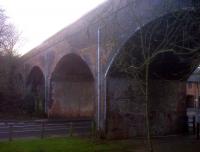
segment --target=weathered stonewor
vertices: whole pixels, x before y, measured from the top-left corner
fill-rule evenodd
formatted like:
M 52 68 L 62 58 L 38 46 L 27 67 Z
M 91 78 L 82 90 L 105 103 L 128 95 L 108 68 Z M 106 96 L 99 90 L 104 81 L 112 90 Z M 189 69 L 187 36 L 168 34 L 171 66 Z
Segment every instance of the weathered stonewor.
M 146 131 L 145 120 L 145 103 L 144 94 L 141 93 L 140 87 L 137 81 L 120 78 L 113 78 L 109 80 L 108 89 L 108 108 L 109 106 L 108 115 L 108 120 L 107 125 L 108 133 L 108 137 L 112 138 L 123 137 L 144 136 Z M 177 81 L 170 81 L 154 80 L 150 80 L 150 89 L 149 114 L 151 130 L 151 135 L 162 135 L 182 133 L 185 131 L 186 120 L 185 118 L 186 114 L 185 107 L 185 82 Z
M 126 43 L 132 39 L 140 29 L 147 29 L 153 23 L 167 18 L 175 12 L 182 12 L 195 11 L 193 1 L 183 1 L 177 0 L 171 1 L 170 5 L 164 5 L 166 1 L 162 0 L 109 0 L 97 8 L 86 15 L 73 24 L 65 28 L 28 53 L 22 56 L 23 67 L 19 67 L 19 71 L 23 80 L 23 93 L 26 93 L 27 88 L 35 86 L 35 92 L 39 91 L 40 84 L 33 81 L 27 82 L 28 79 L 38 79 L 37 74 L 33 74 L 33 68 L 37 67 L 43 75 L 42 81 L 45 85 L 43 90 L 44 98 L 45 111 L 50 118 L 69 118 L 74 119 L 87 118 L 94 119 L 97 125 L 97 129 L 107 131 L 108 135 L 119 137 L 139 136 L 144 135 L 145 129 L 144 97 L 140 92 L 136 81 L 130 86 L 128 79 L 109 77 L 110 67 L 112 67 L 113 62 Z M 151 122 L 152 134 L 160 134 L 177 133 L 182 127 L 181 122 L 184 115 L 184 82 L 178 81 L 163 81 L 155 79 L 150 85 L 151 103 L 150 116 Z M 180 60 L 177 56 L 177 63 L 181 62 L 179 70 L 184 69 L 191 72 L 195 66 L 199 64 L 199 60 L 195 57 L 188 60 Z M 141 24 L 137 24 L 135 16 L 139 16 Z M 199 32 L 195 30 L 195 35 Z M 198 16 L 198 10 L 195 15 Z M 98 50 L 100 53 L 98 59 Z

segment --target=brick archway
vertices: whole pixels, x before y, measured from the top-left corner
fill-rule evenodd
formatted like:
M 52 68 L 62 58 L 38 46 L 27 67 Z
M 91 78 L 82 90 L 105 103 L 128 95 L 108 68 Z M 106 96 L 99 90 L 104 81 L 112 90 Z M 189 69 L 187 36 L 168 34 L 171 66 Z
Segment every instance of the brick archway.
M 64 118 L 90 118 L 94 117 L 94 103 L 95 98 L 94 79 L 92 74 L 89 68 L 85 62 L 78 55 L 74 54 L 68 54 L 61 58 L 57 65 L 56 66 L 52 74 L 50 82 L 50 94 L 49 113 L 50 118 L 51 117 Z

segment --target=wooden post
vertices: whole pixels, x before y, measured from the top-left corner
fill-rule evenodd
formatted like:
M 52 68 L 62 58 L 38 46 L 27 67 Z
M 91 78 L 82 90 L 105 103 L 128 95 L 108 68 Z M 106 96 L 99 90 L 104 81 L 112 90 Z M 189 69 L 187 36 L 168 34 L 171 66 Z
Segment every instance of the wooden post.
M 73 122 L 71 122 L 70 125 L 70 137 L 74 136 L 73 135 Z
M 9 126 L 9 141 L 11 142 L 13 139 L 13 125 L 11 123 Z
M 193 121 L 192 122 L 193 126 L 192 124 L 193 128 L 193 135 L 197 134 L 196 133 L 196 125 L 195 116 L 193 116 Z
M 197 132 L 196 137 L 198 141 L 200 136 L 199 135 L 200 124 L 198 123 L 197 122 L 197 126 L 196 131 L 197 129 L 196 134 Z
M 95 135 L 96 129 L 95 131 L 96 126 L 95 125 L 95 121 L 92 121 L 91 124 L 91 134 L 93 138 Z
M 42 120 L 41 129 L 41 139 L 43 139 L 44 138 L 45 126 L 44 122 Z

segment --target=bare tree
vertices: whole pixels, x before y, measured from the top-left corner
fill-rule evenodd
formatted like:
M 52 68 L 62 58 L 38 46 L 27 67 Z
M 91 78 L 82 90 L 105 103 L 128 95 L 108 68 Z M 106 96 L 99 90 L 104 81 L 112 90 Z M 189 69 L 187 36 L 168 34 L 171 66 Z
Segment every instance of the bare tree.
M 153 148 L 151 138 L 151 129 L 149 118 L 150 103 L 149 94 L 149 79 L 153 77 L 158 78 L 164 80 L 168 80 L 174 78 L 181 80 L 186 78 L 196 67 L 200 58 L 199 54 L 200 50 L 199 35 L 198 25 L 200 21 L 198 11 L 195 9 L 178 10 L 180 11 L 173 10 L 173 1 L 169 0 L 164 0 L 163 5 L 165 10 L 161 10 L 163 11 L 170 12 L 170 14 L 167 13 L 161 17 L 160 14 L 160 10 L 150 6 L 149 4 L 148 10 L 152 15 L 157 16 L 154 20 L 147 24 L 142 20 L 144 17 L 142 12 L 138 13 L 136 1 L 132 1 L 128 6 L 130 15 L 130 20 L 132 20 L 132 27 L 139 27 L 139 28 L 123 47 L 114 62 L 113 67 L 114 73 L 125 75 L 132 79 L 134 84 L 135 81 L 140 82 L 139 85 L 141 91 L 144 96 L 145 104 L 146 129 L 148 145 L 148 151 L 152 152 Z M 113 23 L 109 23 L 109 26 L 106 25 L 108 21 L 104 18 L 105 14 L 99 17 L 102 23 L 105 23 L 103 31 L 104 33 L 102 48 L 104 49 L 104 54 L 119 47 L 121 43 L 117 38 L 115 31 L 125 31 L 126 27 L 123 26 L 124 24 L 117 21 L 118 12 L 115 9 L 116 6 L 111 6 L 113 16 Z M 182 62 L 187 65 L 187 69 L 182 69 L 178 71 L 171 71 L 171 74 L 168 75 L 164 74 L 154 67 L 155 63 L 165 55 L 169 55 L 176 56 Z M 108 12 L 105 11 L 104 14 Z M 119 6 L 121 5 L 119 2 Z
M 14 25 L 9 22 L 9 18 L 6 15 L 4 10 L 2 9 L 0 9 L 0 52 L 4 54 L 13 54 L 15 50 L 14 49 L 15 46 L 19 39 L 19 34 L 16 29 Z
M 14 25 L 9 22 L 9 18 L 6 15 L 4 10 L 0 8 L 0 111 L 3 112 L 15 111 L 18 103 L 17 103 L 19 99 L 19 93 L 16 85 L 17 77 L 18 79 L 17 73 L 17 69 L 19 65 L 19 57 L 17 54 L 17 50 L 16 52 L 15 47 L 18 41 L 19 37 L 19 35 Z

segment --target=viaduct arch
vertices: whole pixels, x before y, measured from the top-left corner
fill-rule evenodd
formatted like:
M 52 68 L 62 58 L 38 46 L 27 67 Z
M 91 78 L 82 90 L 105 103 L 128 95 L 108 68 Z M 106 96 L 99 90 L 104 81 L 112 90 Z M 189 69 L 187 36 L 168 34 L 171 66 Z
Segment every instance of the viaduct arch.
M 31 70 L 27 78 L 27 80 L 25 86 L 25 90 L 26 92 L 25 97 L 26 95 L 25 99 L 26 99 L 29 101 L 25 101 L 27 106 L 28 112 L 32 113 L 34 112 L 40 115 L 45 113 L 45 91 L 44 86 L 45 88 L 45 82 L 44 75 L 42 71 L 38 66 L 34 66 Z
M 67 118 L 93 118 L 94 116 L 95 90 L 94 78 L 89 68 L 83 59 L 77 55 L 72 53 L 66 55 L 60 59 L 60 60 L 57 64 L 52 74 L 50 82 L 50 96 L 49 111 L 49 115 L 50 117 Z
M 178 21 L 174 14 L 168 14 L 146 25 L 134 33 L 130 38 L 120 49 L 117 55 L 113 57 L 112 63 L 106 74 L 106 102 L 108 108 L 107 111 L 107 131 L 116 135 L 115 132 L 121 132 L 125 137 L 130 136 L 140 136 L 145 134 L 145 110 L 146 106 L 145 99 L 145 94 L 142 86 L 147 85 L 140 82 L 145 74 L 145 67 L 141 67 L 147 60 L 145 58 L 147 54 L 151 57 L 154 56 L 149 63 L 149 83 L 148 87 L 149 91 L 150 105 L 149 109 L 150 117 L 151 133 L 152 135 L 182 132 L 187 129 L 186 125 L 184 124 L 187 120 L 186 116 L 185 93 L 185 83 L 188 77 L 191 73 L 200 64 L 199 49 L 192 52 L 187 50 L 195 48 L 199 48 L 199 41 L 200 43 L 198 28 L 199 20 L 198 18 L 199 14 L 192 11 L 185 11 L 184 12 L 180 12 Z M 172 35 L 166 36 L 166 30 L 175 30 Z M 145 41 L 141 40 L 141 36 L 145 36 Z M 167 25 L 169 21 L 174 26 Z M 142 48 L 145 48 L 145 52 L 143 52 Z M 164 39 L 168 39 L 166 43 Z M 143 35 L 140 33 L 146 33 Z
M 178 130 L 180 124 L 179 119 L 184 112 L 184 99 L 179 97 L 184 97 L 184 81 L 199 63 L 198 51 L 193 54 L 191 50 L 199 47 L 199 33 L 197 24 L 199 13 L 199 3 L 196 1 L 176 0 L 166 4 L 166 0 L 109 0 L 95 10 L 80 19 L 75 23 L 59 32 L 21 58 L 25 66 L 20 70 L 24 72 L 24 77 L 27 77 L 27 73 L 33 66 L 38 65 L 44 70 L 45 90 L 45 107 L 50 116 L 61 117 L 94 117 L 99 130 L 107 130 L 109 134 L 123 136 L 143 135 L 145 131 L 139 128 L 144 128 L 143 118 L 144 120 L 144 113 L 141 109 L 144 107 L 143 98 L 138 91 L 137 82 L 133 83 L 134 87 L 129 87 L 129 79 L 124 79 L 115 68 L 115 61 L 117 64 L 121 52 L 131 54 L 131 58 L 135 57 L 138 63 L 142 62 L 141 53 L 141 42 L 138 38 L 138 33 L 142 32 L 146 33 L 150 38 L 151 32 L 147 32 L 153 29 L 153 25 L 159 25 L 155 29 L 162 29 L 151 36 L 153 41 L 148 40 L 151 45 L 151 51 L 161 44 L 164 39 L 166 25 L 174 26 L 177 30 L 174 38 L 169 41 L 179 45 L 178 41 L 184 42 L 180 45 L 188 48 L 184 50 L 177 47 L 168 45 L 161 49 L 169 49 L 178 50 L 183 55 L 170 53 L 159 54 L 150 66 L 151 72 L 151 89 L 152 99 L 153 101 L 151 115 L 157 119 L 152 119 L 155 134 L 163 134 L 172 133 Z M 191 36 L 191 33 L 184 33 L 183 27 L 194 33 L 193 38 L 188 41 L 181 41 L 184 34 Z M 189 15 L 191 22 L 195 21 L 195 25 L 190 25 L 188 20 L 184 22 L 178 13 Z M 72 94 L 76 92 L 72 90 L 76 90 L 83 99 L 77 99 Z M 79 92 L 84 85 L 88 85 L 86 92 Z M 85 104 L 82 109 L 77 109 L 85 101 L 90 104 Z M 130 90 L 134 92 L 137 97 L 135 98 L 129 94 Z M 82 80 L 78 86 L 72 85 L 78 80 Z M 67 110 L 67 107 L 74 107 L 75 112 Z M 189 58 L 184 56 L 184 52 L 191 54 Z M 130 49 L 126 48 L 131 44 L 136 44 Z M 69 99 L 70 103 L 63 101 L 65 97 Z M 58 113 L 55 112 L 57 108 L 62 110 Z M 61 88 L 61 94 L 55 93 Z M 164 77 L 167 81 L 160 79 L 160 76 Z M 173 20 L 177 19 L 177 14 L 179 19 L 176 23 Z M 181 72 L 176 76 L 174 75 L 177 71 Z M 60 80 L 65 81 L 59 85 Z M 75 65 L 80 64 L 81 68 Z M 73 92 L 69 94 L 69 89 Z M 59 103 L 57 107 L 54 103 Z M 160 122 L 160 126 L 155 122 Z M 77 103 L 72 102 L 76 99 Z M 75 86 L 70 89 L 69 86 Z M 163 88 L 162 92 L 159 88 Z M 182 26 L 186 23 L 187 26 Z M 189 47 L 194 45 L 194 48 Z M 173 62 L 168 62 L 172 59 Z M 195 28 L 191 30 L 190 27 Z M 125 109 L 133 107 L 127 110 Z

